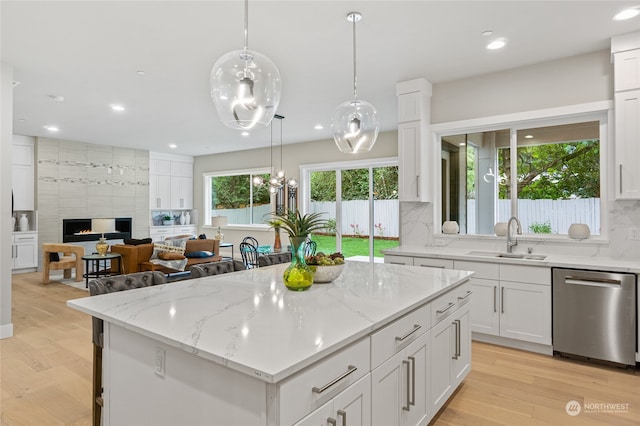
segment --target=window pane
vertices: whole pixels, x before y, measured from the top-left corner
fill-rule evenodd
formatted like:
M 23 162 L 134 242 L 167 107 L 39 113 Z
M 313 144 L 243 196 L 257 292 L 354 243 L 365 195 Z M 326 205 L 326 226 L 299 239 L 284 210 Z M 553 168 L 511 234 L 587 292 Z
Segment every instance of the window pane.
M 259 187 L 252 185 L 252 175 L 234 175 L 230 176 L 217 176 L 211 178 L 211 205 L 212 207 L 211 216 L 223 215 L 228 217 L 228 224 L 256 224 L 263 223 L 270 210 L 270 197 L 267 189 L 263 187 Z M 267 179 L 269 175 L 264 174 L 259 175 Z
M 374 211 L 374 256 L 382 258 L 384 257 L 381 250 L 399 246 L 399 214 L 398 191 L 398 166 L 376 167 L 373 171 Z
M 313 239 L 317 244 L 317 251 L 329 254 L 337 251 L 336 238 L 336 171 L 316 171 L 310 173 L 310 191 L 311 195 L 310 204 L 310 213 L 318 212 L 323 213 L 322 218 L 328 220 L 330 225 L 326 233 L 315 233 Z
M 369 257 L 369 235 L 370 231 L 369 222 L 369 168 L 357 169 L 343 170 L 341 186 L 342 190 L 341 216 L 343 224 L 342 251 L 343 255 L 347 258 L 355 256 L 360 256 Z
M 586 223 L 594 235 L 600 235 L 600 200 L 599 121 L 526 129 L 518 131 L 517 166 L 518 216 L 522 224 L 523 232 L 543 234 L 567 234 L 569 226 L 573 223 Z

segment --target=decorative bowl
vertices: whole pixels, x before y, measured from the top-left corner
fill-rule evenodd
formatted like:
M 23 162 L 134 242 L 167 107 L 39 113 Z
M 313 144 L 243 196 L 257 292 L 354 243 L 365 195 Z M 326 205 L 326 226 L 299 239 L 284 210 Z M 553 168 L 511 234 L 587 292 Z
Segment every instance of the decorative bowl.
M 590 234 L 590 229 L 587 224 L 577 223 L 571 224 L 568 230 L 568 234 L 570 238 L 580 240 L 589 238 Z
M 327 283 L 331 282 L 340 276 L 344 268 L 345 264 L 339 264 L 337 265 L 308 265 L 314 273 L 313 283 Z

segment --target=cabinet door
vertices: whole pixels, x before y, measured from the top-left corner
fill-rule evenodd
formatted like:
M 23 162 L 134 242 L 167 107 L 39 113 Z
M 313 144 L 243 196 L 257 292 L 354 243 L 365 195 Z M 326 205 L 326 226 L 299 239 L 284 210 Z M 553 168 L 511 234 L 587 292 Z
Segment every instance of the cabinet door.
M 170 205 L 171 180 L 170 176 L 149 174 L 149 181 L 150 207 L 152 209 L 166 209 L 171 208 Z
M 456 351 L 452 360 L 452 378 L 454 382 L 454 387 L 457 387 L 468 374 L 471 368 L 471 345 L 470 314 L 468 305 L 457 311 L 453 319 L 455 334 L 455 345 Z
M 34 210 L 34 170 L 33 166 L 19 165 L 12 165 L 12 182 L 14 202 L 14 210 Z
M 171 209 L 188 209 L 192 208 L 193 202 L 193 179 L 186 177 L 171 177 Z
M 471 325 L 472 331 L 493 335 L 499 335 L 500 330 L 499 326 L 500 316 L 498 309 L 499 301 L 499 285 L 498 281 L 473 278 L 469 280 L 473 294 L 473 302 L 471 308 Z
M 410 390 L 409 406 L 409 410 L 401 410 L 402 420 L 401 424 L 405 426 L 412 426 L 426 424 L 428 418 L 430 413 L 430 406 L 429 389 L 428 384 L 430 380 L 429 370 L 430 366 L 429 339 L 429 333 L 425 333 L 409 345 L 405 350 L 405 358 L 409 363 L 407 368 L 410 368 L 410 376 L 405 376 L 405 380 L 410 377 L 410 386 L 404 389 Z
M 336 396 L 333 400 L 333 409 L 338 425 L 361 426 L 367 426 L 371 425 L 371 375 L 368 374 Z
M 616 189 L 615 193 L 616 199 L 640 199 L 640 172 L 638 168 L 640 161 L 640 145 L 638 141 L 640 137 L 640 128 L 637 124 L 640 120 L 640 89 L 615 94 L 615 174 Z
M 501 314 L 500 323 L 500 336 L 531 342 L 551 345 L 551 286 L 501 281 L 500 298 L 500 310 Z
M 389 426 L 400 425 L 402 407 L 408 407 L 409 396 L 407 393 L 405 384 L 410 371 L 410 364 L 401 362 L 405 359 L 405 352 L 401 351 L 383 363 L 371 373 L 372 389 L 372 426 Z
M 614 83 L 616 92 L 640 88 L 640 49 L 631 50 L 617 53 L 614 54 Z
M 420 121 L 402 123 L 398 125 L 399 189 L 399 201 L 419 201 L 426 202 L 430 201 L 430 193 L 425 165 L 428 160 L 422 155 L 426 152 L 423 146 L 423 140 L 425 136 L 426 129 Z
M 32 236 L 26 237 L 26 241 L 20 241 L 21 237 L 17 236 L 15 240 L 14 249 L 14 261 L 13 268 L 16 269 L 38 267 L 38 250 L 37 241 Z
M 446 319 L 439 323 L 431 330 L 430 349 L 430 384 L 431 412 L 436 413 L 444 404 L 453 390 L 452 386 L 451 369 L 451 359 L 454 354 L 453 325 L 451 319 Z
M 294 424 L 294 426 L 329 426 L 328 419 L 333 417 L 333 401 L 329 401 L 322 406 L 318 408 L 308 415 L 299 421 Z

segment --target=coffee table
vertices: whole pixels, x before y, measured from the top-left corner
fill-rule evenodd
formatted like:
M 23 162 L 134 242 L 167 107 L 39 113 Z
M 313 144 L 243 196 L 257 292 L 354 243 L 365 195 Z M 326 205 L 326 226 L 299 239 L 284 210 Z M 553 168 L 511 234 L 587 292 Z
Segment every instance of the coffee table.
M 104 255 L 94 254 L 81 256 L 85 263 L 85 273 L 83 276 L 85 279 L 86 286 L 88 289 L 89 278 L 98 278 L 101 276 L 106 276 L 119 275 L 124 273 L 121 253 L 108 253 Z M 112 272 L 107 262 L 115 259 L 118 259 L 118 264 L 119 268 L 117 273 Z M 101 263 L 103 268 L 101 271 Z

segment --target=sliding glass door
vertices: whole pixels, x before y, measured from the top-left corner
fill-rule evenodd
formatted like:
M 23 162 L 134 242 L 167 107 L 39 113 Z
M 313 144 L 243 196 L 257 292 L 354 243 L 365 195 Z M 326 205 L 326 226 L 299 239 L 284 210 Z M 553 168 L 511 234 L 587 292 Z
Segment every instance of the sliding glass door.
M 309 212 L 321 212 L 330 225 L 325 232 L 314 234 L 313 239 L 318 243 L 318 250 L 327 253 L 338 251 L 351 260 L 372 261 L 382 261 L 383 256 L 380 250 L 398 245 L 399 229 L 399 210 L 397 196 L 397 184 L 398 180 L 397 161 L 394 159 L 367 164 L 363 162 L 347 162 L 339 164 L 319 165 L 303 169 L 304 209 Z

